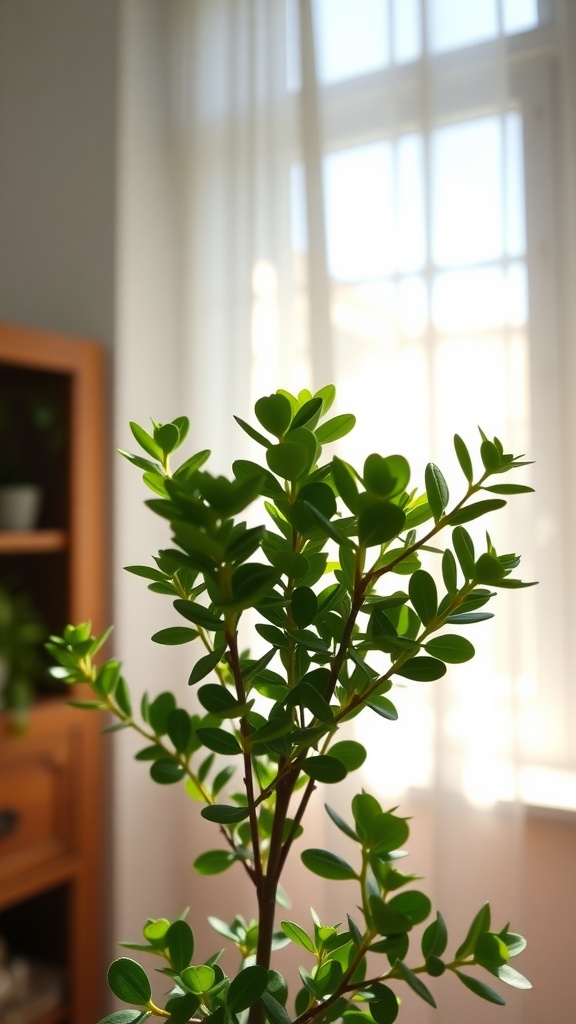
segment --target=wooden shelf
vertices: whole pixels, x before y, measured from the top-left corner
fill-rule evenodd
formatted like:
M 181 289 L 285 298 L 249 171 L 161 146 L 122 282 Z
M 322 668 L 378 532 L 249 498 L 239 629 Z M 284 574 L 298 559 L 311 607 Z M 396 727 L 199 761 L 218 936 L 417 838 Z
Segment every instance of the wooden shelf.
M 65 1005 L 60 1005 L 47 1012 L 35 1017 L 31 1018 L 30 1024 L 65 1024 L 69 1019 L 69 1008 Z
M 92 1024 L 100 1018 L 105 986 L 105 967 L 102 954 L 102 721 L 67 706 L 67 695 L 60 687 L 52 697 L 41 686 L 24 734 L 14 734 L 10 718 L 0 713 L 0 805 L 10 821 L 0 836 L 0 932 L 9 950 L 32 962 L 49 963 L 62 972 L 63 988 L 49 1001 L 37 1003 L 30 1024 Z M 0 530 L 0 586 L 28 597 L 50 633 L 60 633 L 67 623 L 91 621 L 96 634 L 106 625 L 105 598 L 106 587 L 105 382 L 103 351 L 97 343 L 0 323 L 0 399 L 10 411 L 13 429 L 0 424 L 0 448 L 38 480 L 43 494 L 41 526 L 30 530 Z M 52 433 L 39 428 L 30 411 L 41 407 L 51 410 Z
M 60 1006 L 48 1013 L 34 1020 L 33 1024 L 63 1024 L 68 1018 L 68 1011 L 66 1006 Z
M 0 554 L 8 554 L 45 553 L 62 551 L 66 550 L 68 543 L 68 536 L 67 531 L 58 529 L 39 529 L 31 531 L 0 531 Z

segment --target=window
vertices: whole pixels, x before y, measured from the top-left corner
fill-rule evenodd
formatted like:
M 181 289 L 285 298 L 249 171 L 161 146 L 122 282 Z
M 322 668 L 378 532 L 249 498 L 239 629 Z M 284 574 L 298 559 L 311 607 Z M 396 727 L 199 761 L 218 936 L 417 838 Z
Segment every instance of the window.
M 531 251 L 557 247 L 554 224 L 542 222 L 536 169 L 554 179 L 551 141 L 542 126 L 551 124 L 554 99 L 548 29 L 536 0 L 478 0 L 466 4 L 372 0 L 317 0 L 312 4 L 319 111 L 322 134 L 317 171 L 323 188 L 326 266 L 329 284 L 333 366 L 344 408 L 356 408 L 362 394 L 362 429 L 355 441 L 363 455 L 370 437 L 378 451 L 399 447 L 411 456 L 417 482 L 422 481 L 424 462 L 432 455 L 447 474 L 456 466 L 451 437 L 456 428 L 474 447 L 478 426 L 500 437 L 515 454 L 534 451 L 534 424 L 547 422 L 552 444 L 557 379 L 533 386 L 544 352 L 555 342 L 541 331 L 542 310 L 554 308 L 553 260 L 531 277 Z M 513 609 L 504 598 L 491 633 L 471 635 L 479 653 L 464 693 L 455 675 L 445 717 L 432 690 L 420 695 L 421 742 L 405 758 L 406 785 L 429 785 L 433 768 L 432 749 L 439 731 L 461 759 L 457 783 L 477 803 L 519 796 L 546 803 L 545 765 L 565 766 L 568 749 L 558 742 L 563 703 L 561 654 L 556 655 L 554 680 L 546 672 L 534 637 L 559 611 L 548 606 L 550 594 L 527 590 Z M 496 537 L 499 549 L 523 552 L 523 579 L 535 578 L 540 560 L 553 563 L 553 514 L 517 502 L 510 506 L 507 537 Z M 303 336 L 306 332 L 309 241 L 305 180 L 313 152 L 291 165 L 293 276 L 303 286 L 297 305 Z M 304 78 L 294 59 L 295 47 L 288 54 L 288 86 L 296 98 Z M 536 468 L 521 479 L 554 490 L 558 481 Z M 356 451 L 345 440 L 341 453 L 357 464 Z M 512 767 L 510 751 L 521 752 L 519 774 Z M 485 774 L 487 737 L 494 771 Z M 564 804 L 569 787 L 576 808 L 576 785 L 564 784 Z M 400 729 L 391 740 L 400 749 L 405 741 Z M 377 771 L 382 773 L 382 752 L 378 750 Z M 511 649 L 512 634 L 521 641 Z

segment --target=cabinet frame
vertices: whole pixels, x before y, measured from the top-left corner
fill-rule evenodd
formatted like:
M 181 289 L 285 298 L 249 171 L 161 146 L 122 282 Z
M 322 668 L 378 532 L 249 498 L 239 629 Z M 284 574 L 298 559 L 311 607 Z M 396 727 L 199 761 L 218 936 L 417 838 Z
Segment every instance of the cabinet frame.
M 103 758 L 100 716 L 68 707 L 68 695 L 40 698 L 31 710 L 29 727 L 25 736 L 12 736 L 7 718 L 0 714 L 0 772 L 9 759 L 37 750 L 41 742 L 61 742 L 76 751 L 70 770 L 70 850 L 32 872 L 14 870 L 13 878 L 3 878 L 0 887 L 0 912 L 58 887 L 66 887 L 66 968 L 69 986 L 67 1005 L 49 1015 L 54 1024 L 93 1024 L 103 1012 L 103 870 Z M 107 557 L 106 421 L 104 352 L 97 342 L 14 325 L 0 324 L 0 378 L 4 367 L 66 376 L 69 386 L 69 440 L 67 478 L 69 510 L 67 525 L 62 529 L 0 532 L 0 558 L 9 560 L 12 555 L 42 557 L 46 552 L 65 551 L 67 555 L 66 604 L 69 623 L 91 620 L 93 632 L 100 632 L 105 626 Z

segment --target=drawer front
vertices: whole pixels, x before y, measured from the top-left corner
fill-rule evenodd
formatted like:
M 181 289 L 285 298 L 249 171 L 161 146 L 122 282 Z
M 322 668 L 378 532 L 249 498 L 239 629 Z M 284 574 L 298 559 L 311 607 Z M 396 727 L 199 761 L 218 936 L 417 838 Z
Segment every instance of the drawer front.
M 20 755 L 13 750 L 13 756 L 0 762 L 0 882 L 23 871 L 27 871 L 70 851 L 73 843 L 70 737 L 64 734 L 59 736 L 45 737 L 42 743 L 31 746 L 24 744 Z

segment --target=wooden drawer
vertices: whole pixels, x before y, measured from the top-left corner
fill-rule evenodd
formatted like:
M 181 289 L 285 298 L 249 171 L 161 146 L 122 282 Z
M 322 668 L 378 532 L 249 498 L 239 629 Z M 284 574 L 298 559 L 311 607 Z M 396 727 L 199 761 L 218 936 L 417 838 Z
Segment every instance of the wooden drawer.
M 72 746 L 73 734 L 65 730 L 34 739 L 23 738 L 10 744 L 10 752 L 0 758 L 0 883 L 22 872 L 37 868 L 71 851 L 73 846 L 73 829 Z

